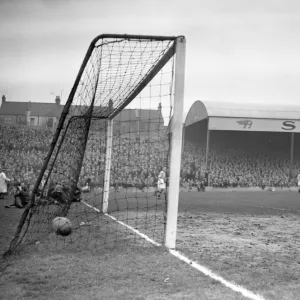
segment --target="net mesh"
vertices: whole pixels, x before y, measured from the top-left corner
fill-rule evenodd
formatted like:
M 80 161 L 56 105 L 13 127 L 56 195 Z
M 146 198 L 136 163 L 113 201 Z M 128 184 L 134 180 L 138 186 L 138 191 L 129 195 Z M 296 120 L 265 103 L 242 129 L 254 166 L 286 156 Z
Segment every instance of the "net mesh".
M 168 165 L 170 150 L 169 136 L 166 129 L 172 115 L 175 39 L 136 38 L 124 37 L 100 37 L 91 44 L 61 117 L 42 171 L 33 191 L 34 202 L 23 214 L 15 237 L 10 246 L 10 251 L 14 251 L 18 246 L 38 241 L 46 238 L 52 241 L 47 245 L 63 246 L 69 244 L 86 247 L 100 245 L 113 245 L 120 242 L 133 243 L 143 243 L 142 233 L 157 243 L 163 243 L 164 239 L 167 198 L 166 192 L 156 193 L 159 173 L 163 170 L 168 174 Z M 52 231 L 51 222 L 57 216 L 66 216 L 72 223 L 72 234 L 66 237 L 59 236 Z

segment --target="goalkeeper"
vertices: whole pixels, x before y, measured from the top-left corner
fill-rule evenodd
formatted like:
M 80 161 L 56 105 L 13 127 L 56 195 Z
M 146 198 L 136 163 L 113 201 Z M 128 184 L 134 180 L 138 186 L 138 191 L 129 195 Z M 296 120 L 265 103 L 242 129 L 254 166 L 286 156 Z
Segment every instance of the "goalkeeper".
M 159 200 L 161 197 L 161 195 L 164 191 L 165 193 L 166 187 L 166 167 L 164 167 L 160 173 L 159 172 L 158 178 L 156 194 L 156 195 Z

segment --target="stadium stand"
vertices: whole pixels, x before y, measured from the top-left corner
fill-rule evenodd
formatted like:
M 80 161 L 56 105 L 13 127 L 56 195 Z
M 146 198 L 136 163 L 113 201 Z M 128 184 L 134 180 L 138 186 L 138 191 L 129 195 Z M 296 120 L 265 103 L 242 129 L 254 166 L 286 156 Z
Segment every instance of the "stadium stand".
M 184 150 L 182 155 L 181 186 L 188 188 L 194 186 L 198 186 L 205 181 L 205 173 L 209 171 L 209 184 L 214 187 L 263 187 L 267 186 L 282 187 L 290 187 L 296 184 L 295 179 L 300 170 L 300 137 L 298 132 L 294 132 L 294 152 L 291 165 L 290 133 L 280 132 L 221 130 L 211 130 L 209 144 L 209 155 L 206 155 L 207 144 L 208 118 L 202 111 L 198 115 L 198 119 L 193 116 L 193 123 L 188 113 L 186 121 Z M 47 154 L 49 144 L 53 134 L 53 130 L 46 127 L 19 125 L 8 125 L 0 124 L 1 162 L 7 176 L 16 180 L 24 182 L 29 186 L 35 182 L 44 159 Z M 164 152 L 167 146 L 164 142 L 157 144 L 148 143 L 142 139 L 138 139 L 132 134 L 118 139 L 118 144 L 114 144 L 118 153 L 112 167 L 118 165 L 117 172 L 112 173 L 116 175 L 111 181 L 114 186 L 119 187 L 131 186 L 140 188 L 156 186 L 157 176 L 163 163 Z M 101 162 L 104 158 L 105 149 L 98 149 L 100 138 L 95 132 L 89 142 L 80 179 L 80 186 L 84 186 L 87 181 L 93 186 L 102 186 L 104 172 L 100 168 Z M 143 161 L 140 154 L 140 161 L 135 161 L 133 165 L 128 165 L 127 160 L 122 153 L 122 145 L 132 143 L 131 155 L 135 156 L 135 151 L 146 151 L 146 147 L 151 147 L 151 169 L 148 168 L 149 162 Z M 277 121 L 290 120 L 287 118 L 282 118 Z
M 192 180 L 203 180 L 205 172 L 209 173 L 210 185 L 214 187 L 288 187 L 296 185 L 295 179 L 300 170 L 300 123 L 299 119 L 300 113 L 300 107 L 289 105 L 272 105 L 272 107 L 258 103 L 238 103 L 216 102 L 196 101 L 191 107 L 185 119 L 185 145 L 183 157 L 183 166 L 182 170 L 184 179 L 189 181 L 190 174 L 194 174 Z

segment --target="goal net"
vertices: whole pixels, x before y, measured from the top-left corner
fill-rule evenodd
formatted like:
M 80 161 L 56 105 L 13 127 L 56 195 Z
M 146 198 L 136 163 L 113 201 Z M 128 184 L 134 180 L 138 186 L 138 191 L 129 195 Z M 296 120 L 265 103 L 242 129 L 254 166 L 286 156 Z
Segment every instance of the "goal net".
M 171 147 L 171 136 L 168 129 L 171 117 L 175 116 L 174 102 L 182 103 L 183 99 L 176 98 L 176 84 L 179 91 L 183 76 L 182 71 L 176 78 L 178 55 L 184 55 L 178 52 L 178 45 L 186 42 L 183 37 L 168 37 L 117 35 L 102 35 L 94 39 L 88 50 L 60 118 L 49 151 L 34 187 L 29 203 L 22 216 L 15 235 L 10 245 L 9 254 L 24 245 L 47 240 L 47 245 L 81 247 L 113 246 L 120 243 L 135 244 L 151 243 L 157 245 L 165 243 L 166 227 L 168 220 L 168 202 L 171 190 L 170 185 L 173 179 L 172 192 L 178 194 L 179 182 L 178 161 L 172 175 L 169 170 L 173 160 L 180 156 L 181 146 L 180 125 L 177 121 L 177 142 L 173 141 Z M 51 222 L 57 216 L 67 217 L 72 223 L 72 234 L 65 237 L 56 234 L 52 231 Z M 182 114 L 182 104 L 176 114 L 179 121 Z M 166 177 L 162 182 L 159 177 L 161 171 L 165 172 Z M 158 180 L 162 184 L 157 192 Z M 178 153 L 172 156 L 172 150 Z M 174 205 L 176 211 L 176 195 Z

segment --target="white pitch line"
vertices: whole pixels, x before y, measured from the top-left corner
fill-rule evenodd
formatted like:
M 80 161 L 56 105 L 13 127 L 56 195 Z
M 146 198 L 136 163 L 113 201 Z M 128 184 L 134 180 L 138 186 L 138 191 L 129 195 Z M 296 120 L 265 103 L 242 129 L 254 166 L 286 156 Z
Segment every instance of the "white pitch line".
M 230 289 L 238 293 L 240 293 L 245 297 L 252 300 L 267 300 L 260 295 L 256 294 L 245 288 L 234 283 L 228 281 L 222 277 L 214 273 L 206 267 L 202 266 L 196 262 L 189 259 L 176 250 L 168 249 L 169 253 L 197 270 L 206 276 L 207 276 L 214 280 L 219 282 Z M 114 217 L 106 213 L 103 214 L 120 224 L 131 230 L 145 239 L 152 244 L 156 246 L 162 246 L 162 245 L 149 238 L 149 237 L 123 222 L 118 220 Z M 102 212 L 95 207 L 90 205 L 81 199 L 82 203 L 98 212 Z
M 123 222 L 118 220 L 114 217 L 108 214 L 109 213 L 104 213 L 104 215 L 110 218 L 121 225 L 122 225 L 131 230 L 145 239 L 152 244 L 156 246 L 160 246 L 162 245 L 158 243 L 151 239 L 146 235 L 140 232 L 136 229 Z M 90 205 L 91 204 L 86 203 L 85 201 L 81 200 L 82 203 L 91 208 L 100 213 L 101 211 L 95 207 Z
M 249 299 L 256 300 L 265 300 L 265 298 L 246 289 L 234 283 L 230 282 L 218 275 L 212 272 L 212 271 L 205 267 L 191 260 L 180 253 L 178 251 L 169 249 L 169 251 L 172 255 L 185 262 L 194 268 L 210 278 L 219 282 L 234 291 L 240 293 L 245 297 Z
M 140 232 L 136 229 L 130 226 L 123 222 L 118 220 L 114 217 L 106 213 L 104 215 L 108 216 L 109 217 L 118 223 L 122 225 L 131 230 L 145 239 L 149 242 L 156 246 L 160 246 L 162 245 L 158 243 L 151 239 L 147 236 L 144 234 Z
M 80 202 L 91 208 L 100 213 L 101 213 L 101 211 L 95 207 L 82 200 Z

